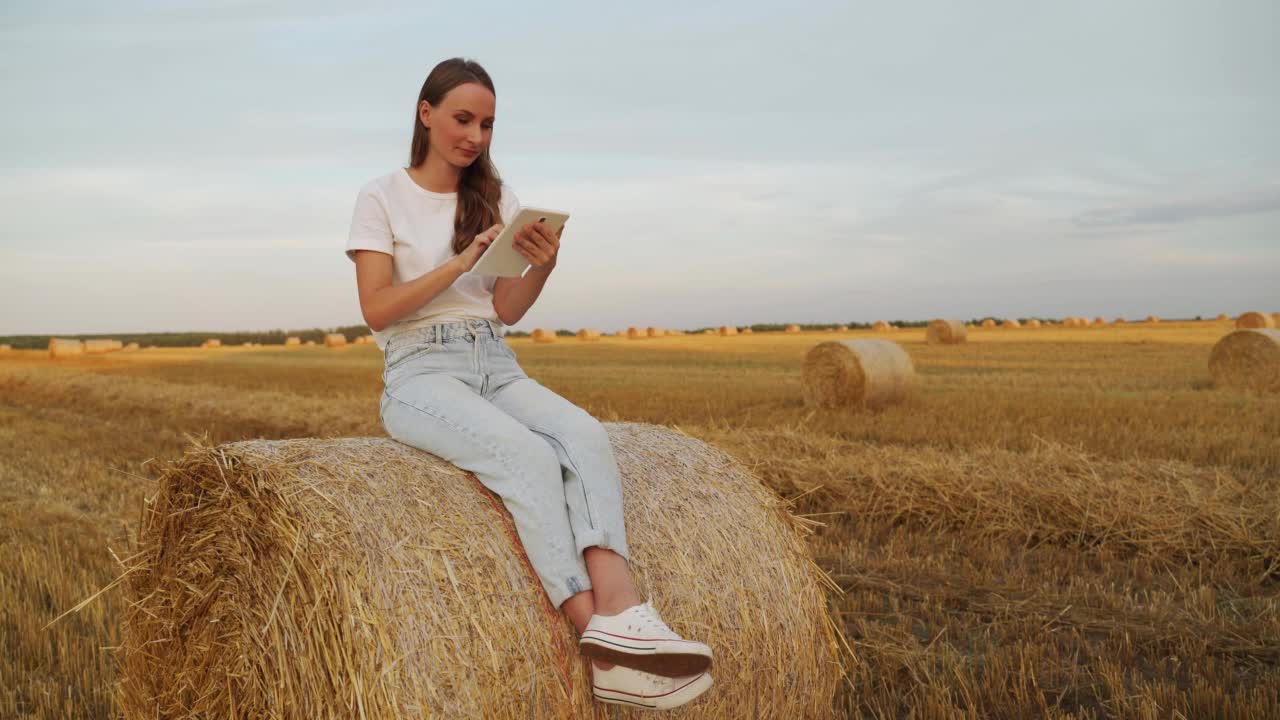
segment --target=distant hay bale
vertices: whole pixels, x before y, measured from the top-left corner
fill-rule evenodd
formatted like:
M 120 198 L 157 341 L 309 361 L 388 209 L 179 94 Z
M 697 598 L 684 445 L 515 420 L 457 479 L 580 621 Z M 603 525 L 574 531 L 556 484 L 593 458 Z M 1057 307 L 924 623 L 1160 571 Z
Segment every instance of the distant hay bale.
M 1117 326 L 1121 326 L 1127 324 L 1126 318 L 1122 317 L 1118 317 L 1113 321 L 1113 325 Z
M 629 339 L 643 339 L 648 336 L 637 327 L 628 327 L 626 331 L 626 337 Z
M 1098 327 L 1106 326 L 1107 322 L 1104 317 L 1099 316 L 1094 318 L 1093 322 L 1093 326 Z
M 1159 317 L 1154 315 L 1150 315 L 1146 317 L 1145 322 L 1152 324 L 1155 324 L 1161 321 Z
M 304 343 L 305 346 L 314 346 L 318 343 L 314 340 L 306 340 Z
M 738 335 L 739 332 L 736 326 L 720 326 L 718 332 L 720 336 L 729 336 Z
M 986 328 L 994 328 L 996 325 L 995 319 L 990 318 L 982 320 L 981 327 Z
M 815 346 L 806 354 L 802 368 L 802 392 L 806 406 L 827 408 L 864 407 L 875 409 L 904 400 L 914 390 L 917 381 L 911 357 L 896 343 L 883 339 L 828 340 Z
M 1031 328 L 1039 328 L 1042 324 L 1040 320 L 1036 318 L 1029 318 L 1025 324 L 1026 327 Z
M 4 343 L 6 344 L 0 344 L 0 353 L 8 353 L 13 351 L 11 344 Z
M 1220 313 L 1216 318 L 1216 321 L 1223 322 L 1231 320 L 1228 315 L 1224 313 Z
M 481 486 L 474 476 L 431 454 L 385 438 L 307 439 L 198 445 L 164 466 L 125 561 L 123 622 L 119 651 L 119 701 L 125 718 L 491 718 L 502 720 L 613 715 L 592 698 L 589 664 L 580 656 L 572 623 L 552 606 L 527 560 L 503 501 Z M 714 648 L 716 688 L 688 706 L 699 719 L 824 717 L 830 714 L 841 678 L 838 630 L 827 611 L 826 590 L 836 586 L 813 562 L 804 541 L 810 526 L 788 512 L 783 501 L 730 455 L 681 432 L 648 424 L 604 423 L 620 468 L 632 576 L 641 598 L 651 598 L 673 628 Z
M 122 345 L 119 341 L 108 339 L 85 339 L 83 342 L 83 351 L 87 354 L 100 354 L 122 349 Z
M 301 341 L 300 337 L 294 336 L 290 336 L 285 339 L 284 346 L 301 346 Z
M 250 341 L 246 341 L 242 343 L 242 347 L 253 347 L 253 343 Z
M 845 332 L 849 330 L 849 326 L 847 325 L 842 325 L 844 324 L 837 326 L 837 330 L 841 332 Z
M 716 330 L 711 328 L 708 328 L 703 331 L 703 334 L 708 335 L 714 335 L 716 334 Z
M 875 321 L 872 326 L 872 330 L 878 332 L 884 332 L 890 330 L 890 325 L 883 321 Z
M 1004 328 L 1017 328 L 1022 327 L 1017 319 L 1009 318 L 1003 321 L 1002 326 Z
M 221 347 L 222 343 L 220 339 L 214 338 L 210 338 L 203 342 L 201 347 L 206 348 L 214 348 Z
M 532 333 L 532 338 L 534 342 L 541 343 L 551 343 L 556 341 L 556 335 L 554 331 L 543 328 L 536 328 Z
M 331 348 L 342 347 L 346 346 L 348 341 L 344 334 L 338 333 L 327 333 L 324 338 L 325 346 Z
M 784 332 L 789 333 L 797 333 L 801 332 L 801 327 L 797 324 L 789 324 L 784 327 Z
M 81 355 L 84 353 L 84 342 L 78 339 L 56 338 L 51 337 L 49 341 L 49 353 L 51 358 L 56 358 Z
M 1222 338 L 1211 349 L 1208 365 L 1215 386 L 1267 393 L 1280 392 L 1280 330 L 1272 328 L 1236 329 Z
M 934 319 L 929 322 L 926 331 L 926 343 L 931 344 L 960 344 L 967 342 L 967 330 L 963 322 L 956 320 Z
M 753 329 L 750 327 L 746 327 L 741 330 L 741 334 L 753 334 Z
M 662 337 L 665 335 L 665 331 L 661 328 L 655 327 L 647 327 L 646 332 L 647 336 L 652 338 L 655 337 Z
M 130 342 L 121 349 L 128 351 L 132 351 L 141 349 L 139 343 L 135 342 Z
M 1276 327 L 1280 328 L 1280 312 L 1276 312 L 1271 314 L 1272 320 Z
M 1276 324 L 1272 317 L 1260 312 L 1253 311 L 1243 313 L 1235 320 L 1235 328 L 1246 329 L 1274 328 Z
M 578 331 L 577 335 L 578 339 L 586 341 L 599 341 L 601 337 L 601 332 L 597 329 L 583 328 Z

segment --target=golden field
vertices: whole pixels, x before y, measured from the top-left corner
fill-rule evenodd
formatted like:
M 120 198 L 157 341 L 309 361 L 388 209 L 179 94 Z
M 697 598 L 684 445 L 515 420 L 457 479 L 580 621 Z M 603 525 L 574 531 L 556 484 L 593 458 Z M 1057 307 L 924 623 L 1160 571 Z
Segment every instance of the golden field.
M 1118 327 L 970 329 L 968 344 L 927 346 L 924 330 L 678 335 L 634 340 L 607 335 L 589 343 L 561 336 L 552 344 L 509 338 L 528 374 L 603 420 L 670 424 L 728 451 L 795 506 L 793 511 L 825 524 L 808 540 L 815 560 L 840 586 L 827 603 L 848 643 L 847 680 L 831 713 L 836 717 L 1280 718 L 1280 398 L 1213 389 L 1206 366 L 1210 347 L 1232 327 L 1224 322 L 1165 322 Z M 116 578 L 138 522 L 143 497 L 154 491 L 150 460 L 177 458 L 195 435 L 217 442 L 253 438 L 384 436 L 378 417 L 382 356 L 375 345 L 337 348 L 269 346 L 147 350 L 50 360 L 47 351 L 18 350 L 0 358 L 0 717 L 105 718 L 118 716 L 112 697 L 122 600 L 116 587 L 49 624 Z M 801 401 L 799 367 L 813 344 L 839 337 L 885 337 L 902 345 L 912 357 L 921 387 L 907 402 L 877 411 L 809 411 Z

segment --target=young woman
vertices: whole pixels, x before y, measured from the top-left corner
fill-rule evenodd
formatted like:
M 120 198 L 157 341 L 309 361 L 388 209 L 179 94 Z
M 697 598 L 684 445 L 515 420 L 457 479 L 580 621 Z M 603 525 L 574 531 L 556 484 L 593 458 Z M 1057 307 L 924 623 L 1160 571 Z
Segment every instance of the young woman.
M 594 696 L 601 701 L 658 709 L 683 705 L 711 687 L 711 648 L 673 633 L 649 602 L 642 603 L 630 578 L 619 475 L 607 432 L 592 415 L 525 375 L 504 337 L 506 327 L 519 321 L 532 306 L 556 266 L 563 228 L 552 235 L 540 222 L 520 228 L 513 243 L 533 265 L 522 278 L 473 277 L 469 271 L 520 205 L 513 191 L 502 182 L 488 152 L 493 133 L 496 98 L 491 78 L 478 63 L 455 57 L 438 64 L 425 79 L 416 106 L 409 164 L 365 183 L 357 195 L 346 253 L 355 263 L 361 313 L 385 355 L 380 419 L 391 438 L 434 454 L 473 474 L 504 501 L 514 520 L 522 544 L 549 598 L 576 625 L 581 653 L 592 658 Z

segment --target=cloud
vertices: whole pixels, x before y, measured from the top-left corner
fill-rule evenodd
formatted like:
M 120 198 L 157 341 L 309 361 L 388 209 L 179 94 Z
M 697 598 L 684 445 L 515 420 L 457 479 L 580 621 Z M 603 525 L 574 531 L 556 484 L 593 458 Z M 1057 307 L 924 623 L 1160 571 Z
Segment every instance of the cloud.
M 1280 187 L 1269 187 L 1228 194 L 1194 196 L 1170 201 L 1160 202 L 1156 201 L 1136 202 L 1094 209 L 1077 214 L 1072 220 L 1077 226 L 1085 228 L 1139 225 L 1184 223 L 1204 218 L 1225 217 L 1274 212 L 1280 209 Z

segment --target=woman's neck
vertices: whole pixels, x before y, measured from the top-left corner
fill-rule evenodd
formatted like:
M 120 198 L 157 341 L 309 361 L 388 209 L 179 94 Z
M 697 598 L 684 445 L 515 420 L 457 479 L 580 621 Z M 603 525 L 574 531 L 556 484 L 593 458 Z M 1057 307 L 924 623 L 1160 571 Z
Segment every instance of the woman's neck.
M 410 176 L 418 185 L 429 191 L 440 193 L 450 193 L 458 191 L 461 169 L 448 163 L 447 161 L 439 160 L 429 154 L 426 160 L 419 166 L 406 168 Z

